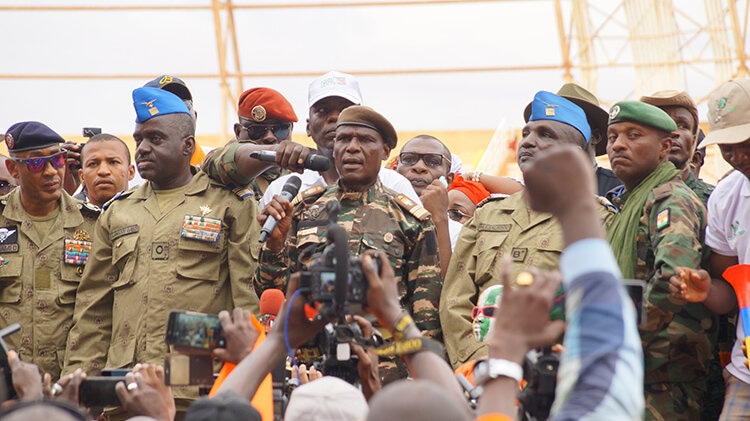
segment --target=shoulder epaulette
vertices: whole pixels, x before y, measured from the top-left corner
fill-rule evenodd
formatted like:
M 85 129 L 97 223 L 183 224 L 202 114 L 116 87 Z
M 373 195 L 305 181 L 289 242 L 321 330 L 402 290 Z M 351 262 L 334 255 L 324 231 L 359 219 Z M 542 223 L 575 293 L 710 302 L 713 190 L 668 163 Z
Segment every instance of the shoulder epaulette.
M 490 202 L 504 199 L 508 197 L 509 196 L 489 196 L 477 203 L 476 207 L 478 208 Z
M 244 186 L 238 186 L 233 183 L 231 183 L 224 186 L 229 189 L 238 197 L 243 200 L 245 200 L 255 195 L 253 191 Z
M 307 202 L 309 199 L 314 197 L 316 199 L 324 192 L 326 188 L 320 185 L 317 185 L 297 194 L 294 198 L 291 203 L 293 207 L 303 202 Z
M 109 205 L 115 201 L 128 196 L 135 190 L 133 189 L 129 189 L 131 190 L 125 190 L 121 191 L 118 193 L 108 201 L 103 204 L 102 206 L 102 210 L 106 210 L 109 206 Z
M 399 194 L 395 197 L 395 201 L 403 208 L 418 219 L 422 221 L 428 219 L 430 215 L 428 211 L 407 196 L 403 194 Z
M 601 205 L 614 213 L 617 213 L 618 211 L 617 207 L 610 202 L 606 197 L 602 196 L 595 195 L 597 202 Z

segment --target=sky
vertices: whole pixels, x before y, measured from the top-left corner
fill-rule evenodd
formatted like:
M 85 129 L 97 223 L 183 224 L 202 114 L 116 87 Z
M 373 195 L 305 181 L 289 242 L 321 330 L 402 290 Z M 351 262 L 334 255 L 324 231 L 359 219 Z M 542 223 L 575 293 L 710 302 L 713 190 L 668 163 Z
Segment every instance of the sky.
M 511 71 L 478 71 L 412 74 L 411 69 L 476 69 L 515 66 L 558 66 L 562 60 L 553 0 L 483 1 L 440 4 L 236 9 L 234 16 L 243 72 L 280 75 L 243 78 L 242 90 L 263 85 L 276 89 L 289 99 L 302 123 L 307 115 L 307 85 L 317 76 L 331 70 L 350 72 L 358 76 L 365 103 L 388 117 L 398 130 L 493 130 L 504 119 L 510 128 L 523 126 L 522 111 L 537 90 L 556 91 L 563 82 L 563 69 Z M 203 76 L 219 73 L 216 34 L 211 10 L 63 11 L 12 10 L 12 6 L 76 5 L 145 5 L 144 1 L 0 1 L 3 41 L 0 45 L 0 133 L 16 121 L 40 120 L 62 134 L 79 134 L 82 127 L 101 127 L 106 133 L 131 134 L 134 124 L 131 91 L 156 76 L 167 74 L 183 77 L 193 94 L 199 115 L 198 134 L 215 134 L 222 131 L 220 79 Z M 636 98 L 633 70 L 625 66 L 601 68 L 595 92 L 604 103 Z M 603 63 L 632 62 L 623 26 L 615 20 L 598 29 L 622 40 L 598 47 L 598 57 Z M 664 87 L 686 89 L 697 98 L 702 98 L 717 84 L 710 76 L 684 73 L 679 85 Z M 597 21 L 618 8 L 620 2 L 613 0 L 592 1 L 592 21 Z M 119 76 L 111 79 L 90 78 L 32 79 L 29 75 L 72 75 Z M 159 5 L 211 5 L 209 0 L 162 0 Z M 283 0 L 235 1 L 236 5 L 291 5 Z M 311 0 L 295 0 L 295 6 L 323 2 Z M 304 134 L 304 124 L 296 124 L 295 132 Z M 561 0 L 565 11 L 571 8 L 570 0 Z M 339 0 L 340 5 L 362 0 Z M 682 2 L 698 7 L 701 2 Z M 700 6 L 695 15 L 699 20 Z

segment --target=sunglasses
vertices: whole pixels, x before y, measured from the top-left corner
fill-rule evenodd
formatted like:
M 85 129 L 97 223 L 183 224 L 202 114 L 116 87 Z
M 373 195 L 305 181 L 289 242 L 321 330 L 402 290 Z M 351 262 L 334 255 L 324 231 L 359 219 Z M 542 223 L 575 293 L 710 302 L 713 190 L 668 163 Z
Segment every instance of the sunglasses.
M 472 310 L 472 319 L 476 319 L 480 313 L 485 317 L 494 318 L 495 311 L 498 309 L 498 306 L 475 306 Z
M 269 129 L 277 139 L 288 139 L 291 129 L 291 124 L 287 124 L 265 125 L 256 125 L 244 126 L 247 132 L 249 139 L 255 141 L 259 140 L 264 137 Z
M 448 213 L 448 217 L 452 220 L 459 222 L 466 218 L 467 219 L 471 217 L 471 216 L 460 211 L 456 209 L 449 209 L 447 213 Z
M 419 160 L 423 161 L 427 167 L 433 168 L 437 168 L 441 166 L 444 159 L 448 159 L 441 154 L 435 153 L 428 153 L 424 154 L 408 152 L 404 152 L 399 154 L 399 162 L 404 165 L 409 166 L 416 165 Z
M 58 169 L 65 166 L 67 157 L 67 150 L 62 150 L 55 154 L 48 156 L 29 158 L 9 158 L 16 162 L 25 164 L 30 172 L 40 172 L 44 170 L 48 162 L 55 168 Z

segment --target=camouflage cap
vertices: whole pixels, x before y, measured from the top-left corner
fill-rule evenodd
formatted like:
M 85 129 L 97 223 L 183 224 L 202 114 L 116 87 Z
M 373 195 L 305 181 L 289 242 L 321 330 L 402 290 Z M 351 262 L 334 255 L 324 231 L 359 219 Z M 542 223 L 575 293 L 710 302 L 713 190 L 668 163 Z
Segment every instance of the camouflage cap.
M 344 109 L 339 115 L 337 122 L 337 128 L 343 125 L 354 125 L 367 127 L 376 131 L 383 137 L 383 141 L 391 148 L 395 148 L 397 144 L 397 132 L 390 122 L 383 116 L 371 108 L 366 106 L 353 105 Z
M 622 101 L 615 104 L 610 108 L 609 115 L 609 125 L 616 123 L 628 121 L 638 123 L 668 132 L 676 131 L 677 127 L 671 117 L 658 107 L 639 101 Z

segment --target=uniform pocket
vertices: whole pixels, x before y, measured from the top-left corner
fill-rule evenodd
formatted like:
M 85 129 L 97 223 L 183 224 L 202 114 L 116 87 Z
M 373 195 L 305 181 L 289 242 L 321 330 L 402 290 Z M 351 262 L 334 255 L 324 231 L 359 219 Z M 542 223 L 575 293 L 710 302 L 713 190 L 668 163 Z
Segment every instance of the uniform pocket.
M 118 289 L 135 283 L 135 270 L 137 262 L 137 252 L 138 236 L 133 234 L 122 237 L 115 240 L 112 246 L 112 265 L 118 269 L 119 277 L 113 285 L 113 289 Z
M 380 250 L 386 253 L 393 266 L 394 270 L 397 274 L 402 273 L 404 261 L 405 245 L 399 234 L 394 234 L 389 231 L 384 232 L 382 231 L 378 233 L 374 232 L 368 232 L 363 235 L 362 240 L 363 247 L 362 252 L 368 249 Z
M 179 277 L 193 280 L 218 281 L 221 262 L 221 247 L 220 243 L 206 242 L 181 238 L 178 244 L 178 253 L 176 273 Z
M 135 358 L 135 352 L 136 342 L 135 338 L 130 338 L 124 337 L 121 339 L 117 339 L 113 332 L 113 337 L 110 344 L 106 366 L 108 368 L 124 368 L 132 366 Z
M 475 251 L 476 263 L 476 269 L 475 284 L 480 285 L 484 284 L 492 279 L 500 279 L 500 266 L 501 248 L 508 236 L 508 232 L 490 232 L 486 231 L 481 233 L 476 243 Z
M 22 287 L 22 283 L 21 276 L 23 264 L 23 256 L 7 256 L 3 256 L 5 263 L 0 265 L 0 303 L 18 303 L 21 301 Z
M 64 264 L 61 273 L 61 280 L 58 284 L 58 304 L 63 305 L 71 305 L 75 303 L 75 300 L 78 286 L 80 282 L 81 276 L 78 272 L 79 268 L 83 269 L 83 266 L 79 266 Z

